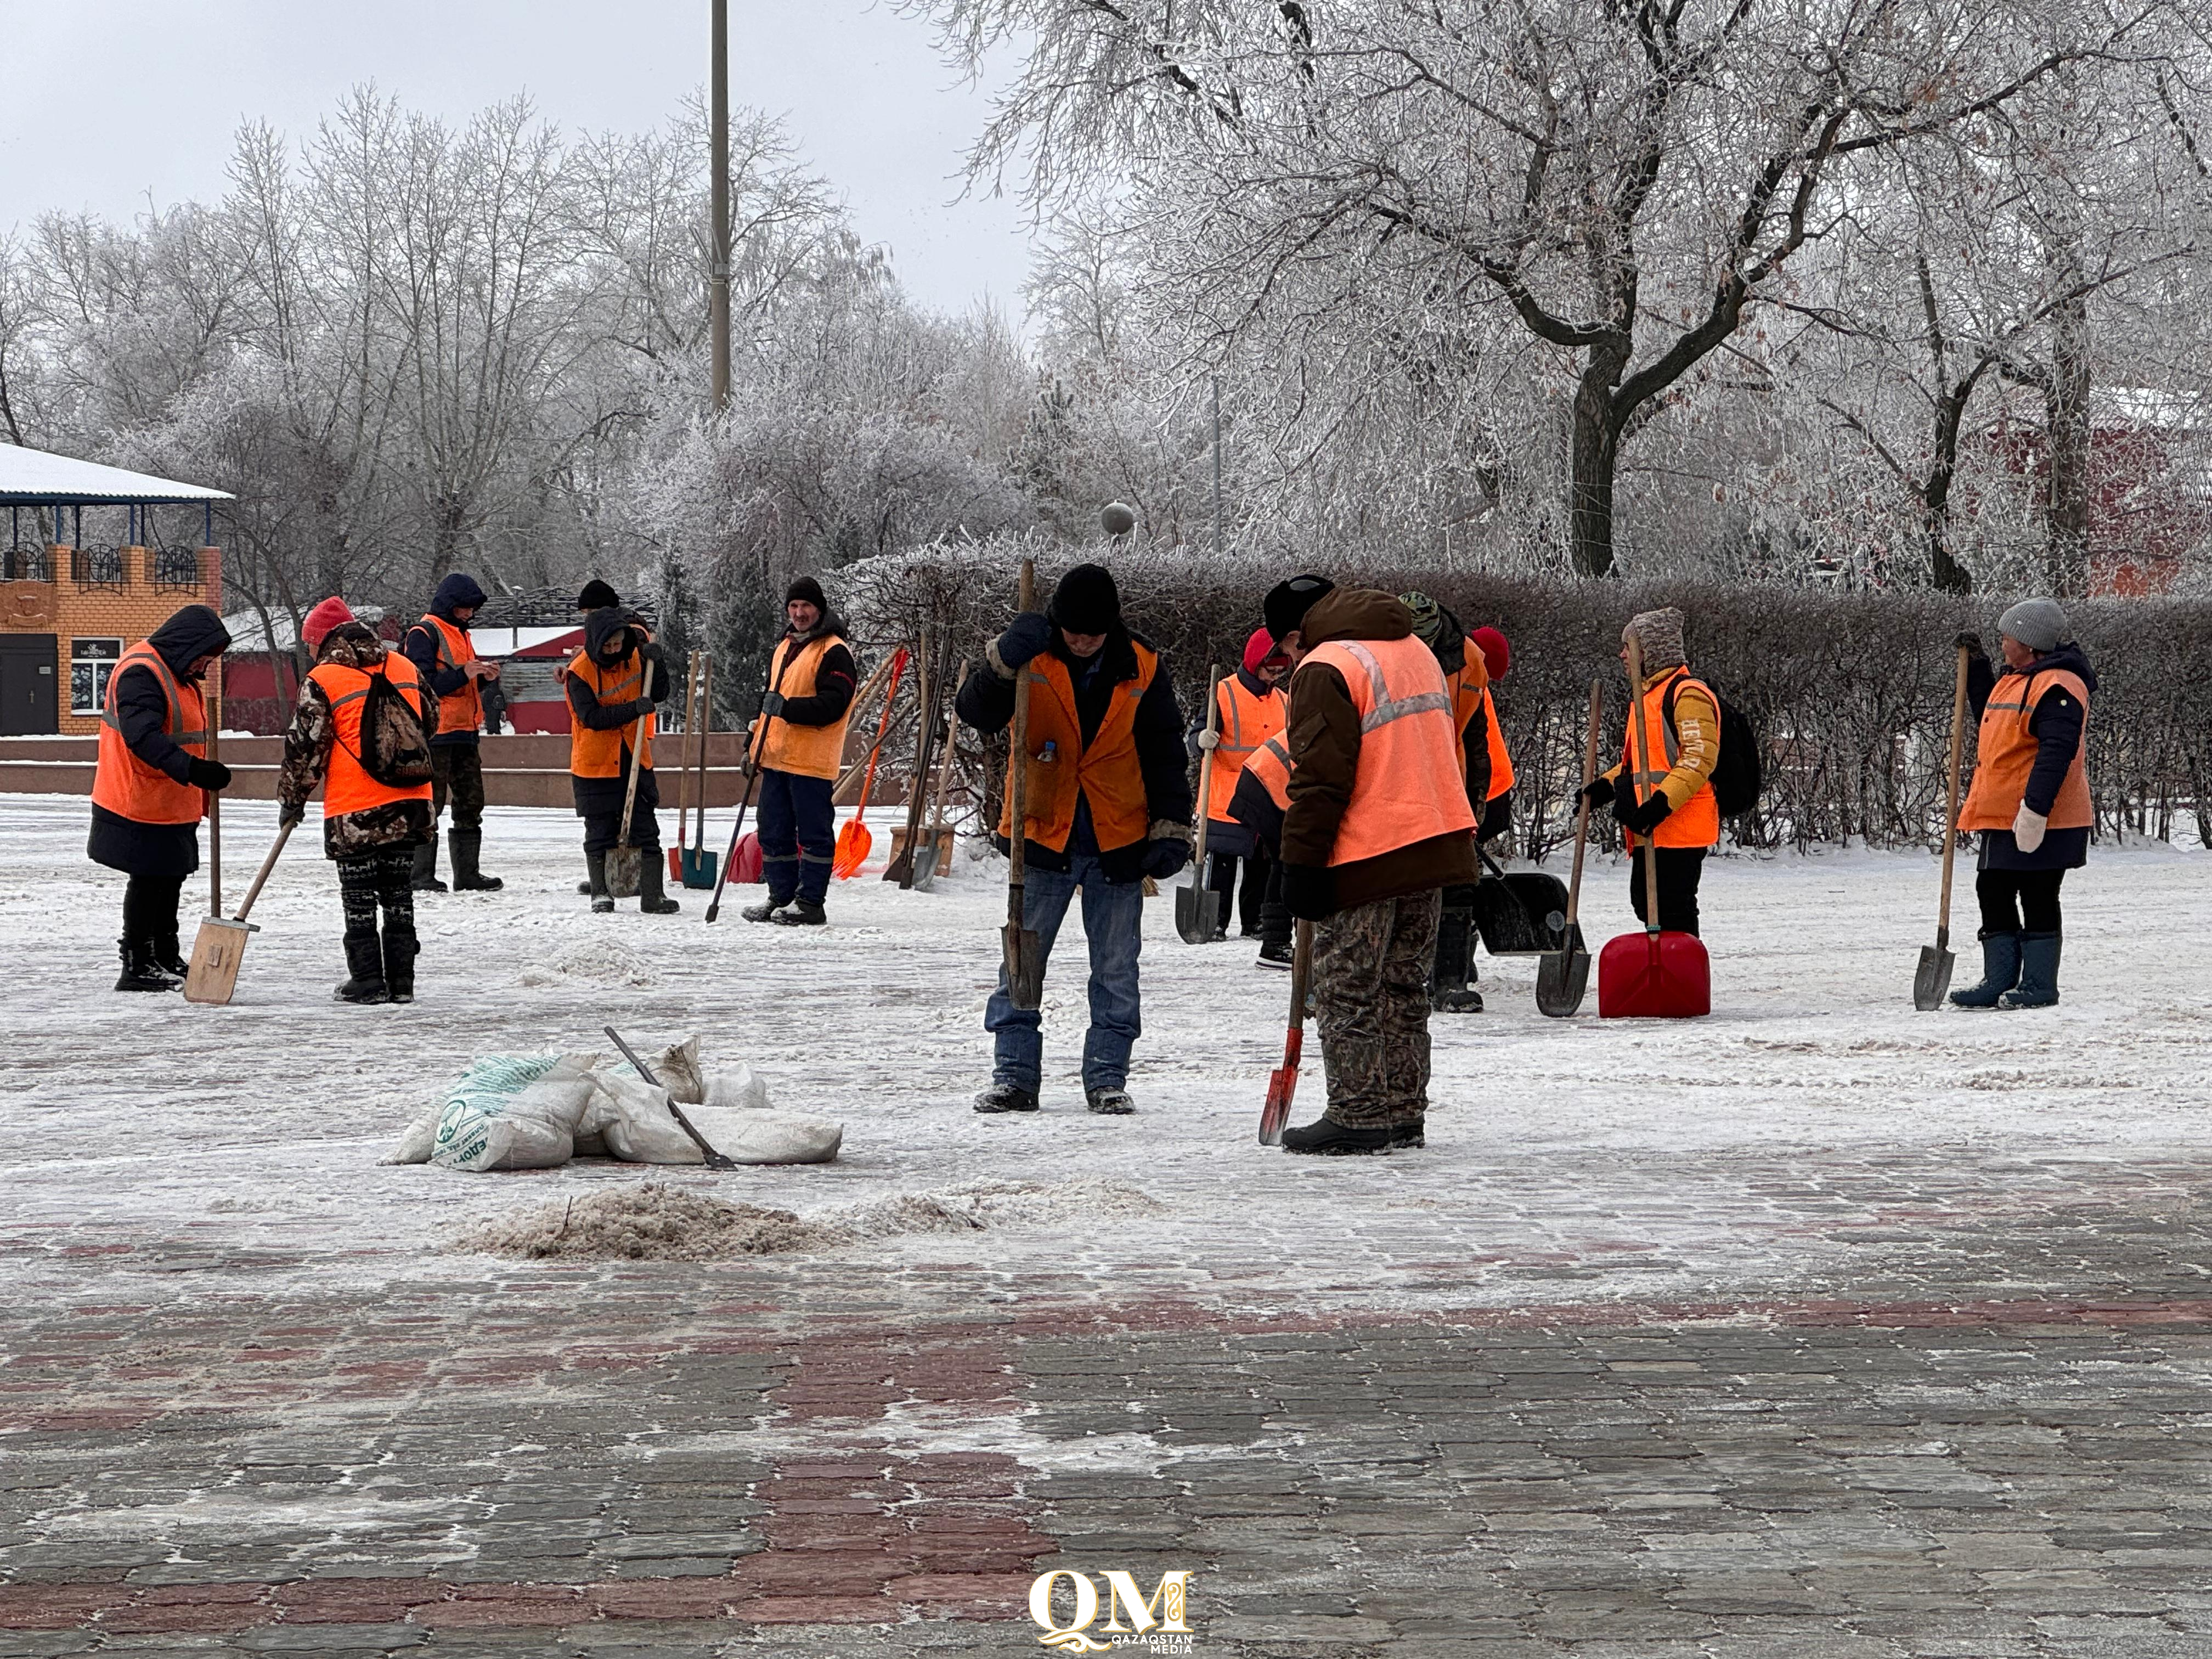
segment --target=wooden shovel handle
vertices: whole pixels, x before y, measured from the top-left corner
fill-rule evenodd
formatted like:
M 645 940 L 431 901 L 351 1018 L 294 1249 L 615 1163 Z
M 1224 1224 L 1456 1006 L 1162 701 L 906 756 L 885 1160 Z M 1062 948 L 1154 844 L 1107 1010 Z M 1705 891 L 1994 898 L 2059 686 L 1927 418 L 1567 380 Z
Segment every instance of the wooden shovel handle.
M 1645 718 L 1640 645 L 1632 634 L 1626 640 L 1627 665 L 1630 684 L 1630 744 L 1632 775 L 1628 781 L 1632 801 L 1644 804 L 1636 795 L 1633 774 L 1650 771 L 1650 740 Z M 1642 836 L 1647 912 L 1646 933 L 1655 937 L 1661 932 L 1658 908 L 1658 881 L 1656 871 L 1656 843 L 1650 833 Z
M 1013 711 L 1010 728 L 1010 743 L 1006 789 L 1011 830 L 1009 837 L 1010 887 L 1019 890 L 1025 879 L 1025 799 L 1030 671 L 1026 663 L 1016 671 Z M 1021 562 L 1018 589 L 1018 611 L 1026 614 L 1034 605 L 1035 575 L 1033 561 L 1025 557 Z M 1018 923 L 1023 918 L 1016 912 L 1009 919 Z
M 629 764 L 623 810 L 617 846 L 627 849 L 630 843 L 630 833 L 638 774 L 641 769 L 641 750 L 645 724 L 650 715 L 641 715 L 632 727 Z
M 1579 891 L 1584 867 L 1590 804 L 1586 792 L 1580 798 L 1566 916 L 1570 941 L 1578 917 Z M 1590 687 L 1582 784 L 1585 792 L 1595 779 L 1599 746 L 1601 741 L 1602 681 L 1595 678 Z
M 1954 860 L 1957 838 L 1956 825 L 1960 789 L 1965 712 L 1967 705 L 1970 652 L 1966 647 L 1958 647 L 1954 682 L 1954 696 L 1948 756 L 1947 804 L 1944 823 L 1941 897 L 1939 909 L 1939 950 L 1947 947 L 1953 894 Z
M 267 881 L 293 830 L 301 820 L 294 818 L 280 821 L 279 832 L 252 883 L 234 921 L 245 922 Z
M 1211 791 L 1217 747 L 1205 747 L 1201 751 L 1199 781 L 1199 794 L 1194 811 L 1195 831 L 1192 856 L 1194 885 L 1202 884 L 1206 878 L 1202 868 L 1206 856 Z M 1218 739 L 1219 729 L 1218 687 L 1224 675 L 1218 664 L 1211 665 L 1205 733 Z

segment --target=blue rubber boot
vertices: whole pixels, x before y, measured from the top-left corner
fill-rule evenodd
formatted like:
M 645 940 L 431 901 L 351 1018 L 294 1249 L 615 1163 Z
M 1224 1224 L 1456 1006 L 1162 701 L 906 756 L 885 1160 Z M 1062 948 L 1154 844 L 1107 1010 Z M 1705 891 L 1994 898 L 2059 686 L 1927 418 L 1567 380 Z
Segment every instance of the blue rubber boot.
M 2000 1006 L 2007 1010 L 2051 1006 L 2059 1000 L 2057 977 L 2063 935 L 2056 932 L 2045 933 L 2030 933 L 2021 935 L 2021 969 L 2018 986 L 2001 997 Z
M 2021 934 L 2011 930 L 1980 933 L 1984 963 L 1982 983 L 1950 994 L 1952 1004 L 1970 1009 L 1988 1009 L 1998 1006 L 2001 997 L 2012 991 L 2021 978 L 2022 954 Z

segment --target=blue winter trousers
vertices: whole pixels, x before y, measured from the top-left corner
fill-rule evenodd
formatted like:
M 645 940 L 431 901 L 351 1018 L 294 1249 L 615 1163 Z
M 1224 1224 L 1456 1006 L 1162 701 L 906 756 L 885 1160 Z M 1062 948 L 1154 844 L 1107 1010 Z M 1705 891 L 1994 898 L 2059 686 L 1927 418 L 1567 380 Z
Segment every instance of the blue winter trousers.
M 1082 1079 L 1086 1091 L 1125 1086 L 1131 1052 L 1140 1030 L 1139 970 L 1143 896 L 1142 881 L 1109 884 L 1096 857 L 1078 854 L 1066 872 L 1028 867 L 1024 896 L 1024 927 L 1038 933 L 1041 958 L 1048 963 L 1058 932 L 1079 887 L 1091 966 L 1088 990 L 1090 1020 L 1083 1054 Z M 1035 1092 L 1040 1087 L 1042 1049 L 1040 1012 L 1018 1010 L 1012 1006 L 1002 962 L 998 984 L 987 1006 L 986 1028 L 994 1037 L 994 1082 Z
M 836 818 L 832 799 L 834 781 L 766 769 L 763 773 L 757 819 L 764 877 L 771 902 L 783 904 L 797 898 L 819 906 L 826 896 L 834 862 Z

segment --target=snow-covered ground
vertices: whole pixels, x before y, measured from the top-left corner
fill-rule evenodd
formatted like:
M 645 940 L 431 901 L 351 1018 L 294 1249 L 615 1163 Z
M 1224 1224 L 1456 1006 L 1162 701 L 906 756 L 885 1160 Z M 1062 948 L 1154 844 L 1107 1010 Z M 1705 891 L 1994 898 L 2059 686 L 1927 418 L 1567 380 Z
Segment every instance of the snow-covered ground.
M 1034 1117 L 981 1118 L 967 1103 L 989 1074 L 981 1010 L 998 961 L 1001 866 L 965 856 L 934 893 L 903 893 L 878 879 L 889 825 L 863 878 L 834 887 L 827 930 L 746 926 L 739 889 L 713 929 L 695 892 L 678 917 L 592 916 L 577 892 L 579 823 L 556 811 L 492 811 L 484 859 L 505 892 L 422 899 L 419 1000 L 411 1008 L 341 1006 L 337 887 L 311 822 L 263 895 L 235 1000 L 227 1008 L 111 993 L 121 878 L 86 862 L 82 800 L 0 796 L 0 911 L 13 970 L 0 1060 L 0 1228 L 18 1297 L 100 1297 L 124 1274 L 143 1296 L 304 1279 L 351 1286 L 444 1271 L 435 1253 L 466 1223 L 647 1170 L 595 1163 L 532 1176 L 471 1176 L 379 1164 L 398 1132 L 476 1054 L 601 1048 L 610 1022 L 641 1048 L 701 1033 L 708 1064 L 750 1061 L 782 1106 L 845 1121 L 845 1156 L 834 1166 L 666 1176 L 729 1198 L 800 1209 L 1015 1181 L 1066 1193 L 1057 1225 L 880 1242 L 872 1261 L 1065 1270 L 1087 1285 L 1225 1297 L 1334 1293 L 1398 1301 L 1514 1299 L 1516 1267 L 1614 1253 L 1625 1270 L 1586 1285 L 1590 1296 L 1695 1291 L 1818 1267 L 1822 1249 L 1772 1186 L 1799 1150 L 1808 1168 L 2022 1159 L 2113 1164 L 2212 1141 L 2212 855 L 2106 848 L 2069 881 L 2063 1006 L 2041 1013 L 1917 1015 L 1909 1000 L 1917 951 L 1932 939 L 1937 866 L 1929 858 L 1861 854 L 1718 860 L 1704 887 L 1716 1012 L 1701 1022 L 1628 1022 L 1545 1019 L 1532 1006 L 1534 959 L 1480 960 L 1489 1012 L 1437 1020 L 1429 1147 L 1383 1160 L 1299 1160 L 1255 1144 L 1256 1110 L 1282 1043 L 1288 977 L 1254 967 L 1250 944 L 1182 945 L 1166 894 L 1148 906 L 1136 1117 L 1103 1120 L 1085 1112 L 1076 1068 L 1084 1019 L 1082 935 L 1072 916 L 1048 981 L 1046 1111 Z M 234 907 L 274 830 L 273 805 L 228 806 L 227 897 Z M 1631 927 L 1621 866 L 1596 860 L 1584 900 L 1593 943 Z M 1959 984 L 1976 976 L 1970 870 L 1960 868 Z M 162 1277 L 140 1259 L 164 1249 L 196 1252 L 199 1272 Z M 1297 1120 L 1321 1108 L 1319 1056 L 1311 1044 Z M 1164 1211 L 1101 1200 L 1101 1182 L 1139 1189 Z M 2021 1201 L 2065 1185 L 2063 1176 L 2030 1176 Z

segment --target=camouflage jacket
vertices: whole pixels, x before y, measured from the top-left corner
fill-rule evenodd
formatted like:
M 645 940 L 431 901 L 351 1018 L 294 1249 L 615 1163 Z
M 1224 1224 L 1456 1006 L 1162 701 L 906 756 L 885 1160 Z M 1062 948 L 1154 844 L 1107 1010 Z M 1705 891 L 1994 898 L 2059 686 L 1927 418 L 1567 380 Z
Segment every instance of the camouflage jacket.
M 307 799 L 324 781 L 336 732 L 335 718 L 328 698 L 314 679 L 303 678 L 293 720 L 285 735 L 284 756 L 278 778 L 277 799 L 286 811 L 304 811 Z M 432 802 L 406 799 L 325 819 L 325 852 L 332 860 L 356 857 L 388 848 L 426 844 L 434 835 Z M 317 659 L 365 669 L 374 667 L 384 655 L 383 644 L 362 625 L 350 623 L 334 630 L 325 640 Z

